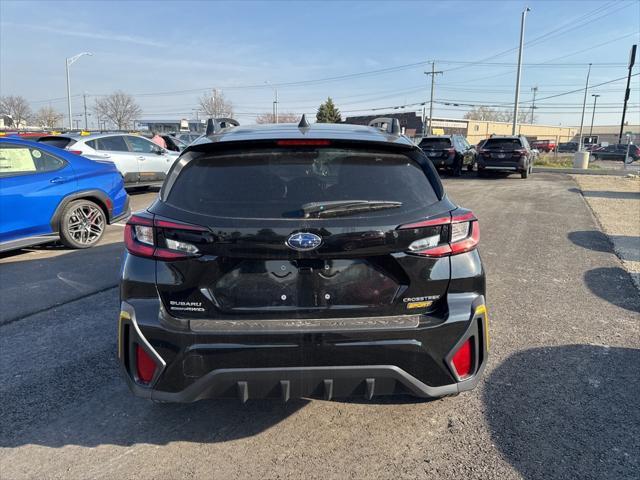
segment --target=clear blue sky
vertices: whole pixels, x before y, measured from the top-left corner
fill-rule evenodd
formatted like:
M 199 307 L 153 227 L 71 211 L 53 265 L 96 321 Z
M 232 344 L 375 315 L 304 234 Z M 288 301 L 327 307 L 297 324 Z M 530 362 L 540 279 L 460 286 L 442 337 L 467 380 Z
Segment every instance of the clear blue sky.
M 549 96 L 583 87 L 589 61 L 594 63 L 591 85 L 626 76 L 629 47 L 640 39 L 640 1 L 577 1 L 305 2 L 175 2 L 171 1 L 125 2 L 24 2 L 1 0 L 0 5 L 0 95 L 24 95 L 36 109 L 49 103 L 63 113 L 66 109 L 64 59 L 84 50 L 95 54 L 81 59 L 72 66 L 72 94 L 102 95 L 120 89 L 135 95 L 147 118 L 178 118 L 191 116 L 199 95 L 211 87 L 223 88 L 242 123 L 252 123 L 257 113 L 270 111 L 273 93 L 264 81 L 276 84 L 322 79 L 436 60 L 436 68 L 445 72 L 436 78 L 436 101 L 463 104 L 510 104 L 513 100 L 520 14 L 526 4 L 532 9 L 527 18 L 521 101 L 531 102 L 531 88 L 538 85 L 538 122 L 571 125 L 579 124 L 583 92 L 543 100 Z M 429 97 L 424 64 L 401 69 L 279 87 L 280 111 L 314 114 L 320 101 L 331 95 L 344 115 L 365 114 L 373 108 L 390 107 L 425 101 Z M 600 94 L 596 124 L 619 123 L 624 80 L 589 91 Z M 634 78 L 629 121 L 640 124 L 640 76 Z M 459 119 L 469 107 L 436 104 L 434 115 Z M 73 97 L 73 113 L 81 113 L 82 98 Z

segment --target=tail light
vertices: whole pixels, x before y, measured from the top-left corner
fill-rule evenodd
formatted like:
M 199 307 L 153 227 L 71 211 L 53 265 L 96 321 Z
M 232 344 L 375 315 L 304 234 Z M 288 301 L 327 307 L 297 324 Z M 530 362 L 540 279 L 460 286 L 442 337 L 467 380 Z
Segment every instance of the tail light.
M 525 156 L 527 152 L 526 151 L 525 149 L 518 149 L 514 150 L 512 155 L 515 157 Z
M 209 231 L 204 227 L 152 218 L 140 215 L 133 215 L 129 220 L 125 228 L 125 246 L 130 254 L 147 258 L 153 258 L 166 261 L 181 260 L 202 255 L 195 243 L 187 242 L 185 236 L 199 242 Z
M 428 235 L 412 242 L 408 248 L 408 252 L 412 254 L 429 257 L 440 257 L 464 253 L 475 249 L 479 243 L 480 235 L 479 223 L 472 212 L 461 209 L 457 209 L 449 215 L 402 226 L 398 229 L 418 229 L 429 228 L 433 233 L 432 227 L 440 227 L 436 234 Z
M 332 143 L 328 140 L 324 140 L 320 139 L 316 140 L 313 139 L 309 140 L 300 140 L 295 139 L 291 140 L 279 140 L 275 143 L 279 146 L 327 146 Z
M 485 149 L 480 149 L 480 151 L 478 153 L 484 156 L 490 156 L 490 151 Z
M 81 155 L 83 152 L 79 150 L 66 150 L 70 153 L 78 155 Z
M 143 383 L 147 384 L 150 383 L 154 376 L 157 367 L 155 362 L 152 358 L 140 345 L 136 345 L 136 371 L 138 379 Z
M 456 152 L 455 148 L 452 147 L 452 148 L 447 149 L 447 151 L 451 156 L 451 154 L 455 154 Z
M 466 340 L 458 349 L 453 356 L 451 362 L 459 378 L 462 379 L 468 376 L 472 373 L 473 359 L 473 350 L 472 337 Z

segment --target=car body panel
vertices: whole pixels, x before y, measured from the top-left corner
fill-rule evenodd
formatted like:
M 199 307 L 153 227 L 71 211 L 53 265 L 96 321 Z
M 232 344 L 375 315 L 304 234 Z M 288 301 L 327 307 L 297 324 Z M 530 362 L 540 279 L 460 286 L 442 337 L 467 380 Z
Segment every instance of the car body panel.
M 128 197 L 124 189 L 122 177 L 111 162 L 104 163 L 96 162 L 54 147 L 34 142 L 6 138 L 0 140 L 0 148 L 9 146 L 39 151 L 40 155 L 49 154 L 63 161 L 65 166 L 53 171 L 33 172 L 7 175 L 0 175 L 0 202 L 3 207 L 0 213 L 0 250 L 12 249 L 14 245 L 25 246 L 55 239 L 58 232 L 58 218 L 65 203 L 71 199 L 87 198 L 99 204 L 106 210 L 108 221 L 126 214 L 128 210 Z
M 466 234 L 477 229 L 476 217 L 457 208 L 445 195 L 437 173 L 423 152 L 408 138 L 372 128 L 349 125 L 276 126 L 227 129 L 191 144 L 171 169 L 158 198 L 147 210 L 138 213 L 125 232 L 129 252 L 125 255 L 120 286 L 121 308 L 118 330 L 118 357 L 129 386 L 136 395 L 163 401 L 187 402 L 212 397 L 266 398 L 366 396 L 406 393 L 422 397 L 451 395 L 474 387 L 485 366 L 488 350 L 486 342 L 485 275 L 477 248 L 452 256 L 431 257 L 410 251 L 415 242 L 428 238 L 449 239 L 452 218 L 474 219 Z M 294 205 L 313 205 L 317 198 L 338 199 L 346 191 L 348 201 L 363 197 L 365 187 L 373 197 L 405 199 L 400 208 L 341 216 L 311 217 L 285 209 L 282 215 L 264 213 L 269 204 L 291 198 Z M 150 228 L 154 252 L 170 249 L 169 241 L 198 253 L 160 258 L 146 250 L 133 250 L 143 232 Z M 472 344 L 472 373 L 460 379 L 451 364 L 453 353 L 465 342 Z M 227 175 L 234 175 L 244 188 L 237 188 L 238 195 L 229 197 L 214 181 L 229 183 Z M 150 378 L 142 379 L 139 367 L 140 350 L 155 367 Z M 393 177 L 407 190 L 420 193 L 414 206 L 392 181 Z M 286 176 L 286 188 L 257 188 L 270 182 L 281 185 L 269 176 Z M 230 210 L 211 200 L 204 190 L 213 191 L 230 204 Z M 245 214 L 235 213 L 245 194 L 252 197 Z M 293 240 L 296 235 L 316 241 L 301 250 Z M 323 188 L 317 189 L 309 182 L 299 182 L 297 177 L 323 180 Z M 192 195 L 197 204 L 187 203 L 182 192 Z M 385 188 L 397 196 L 384 197 Z

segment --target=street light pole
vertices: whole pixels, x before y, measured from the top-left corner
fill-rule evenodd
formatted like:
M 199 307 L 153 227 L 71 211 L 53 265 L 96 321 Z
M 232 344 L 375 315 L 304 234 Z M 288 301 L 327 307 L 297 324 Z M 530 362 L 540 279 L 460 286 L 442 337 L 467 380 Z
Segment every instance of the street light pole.
M 592 115 L 591 124 L 589 134 L 589 136 L 592 136 L 593 127 L 595 114 L 597 98 L 601 95 L 597 94 L 592 94 L 592 97 L 594 97 L 594 101 Z
M 85 55 L 92 56 L 93 54 L 89 52 L 83 52 L 71 57 L 66 59 L 65 63 L 66 71 L 67 98 L 68 115 L 69 121 L 68 125 L 71 130 L 73 129 L 73 123 L 71 109 L 71 97 L 70 80 L 69 67 L 74 63 L 80 58 Z
M 519 47 L 516 84 L 515 95 L 513 120 L 512 129 L 512 135 L 516 135 L 517 129 L 519 101 L 521 71 L 523 51 L 524 39 L 525 21 L 527 12 L 531 10 L 529 7 L 526 7 L 521 16 L 520 41 Z
M 589 62 L 589 66 L 586 79 L 585 93 L 584 94 L 582 112 L 580 127 L 579 132 L 579 138 L 578 151 L 582 152 L 583 148 L 583 129 L 584 117 L 586 106 L 587 95 L 588 91 L 589 83 L 590 72 L 592 64 Z

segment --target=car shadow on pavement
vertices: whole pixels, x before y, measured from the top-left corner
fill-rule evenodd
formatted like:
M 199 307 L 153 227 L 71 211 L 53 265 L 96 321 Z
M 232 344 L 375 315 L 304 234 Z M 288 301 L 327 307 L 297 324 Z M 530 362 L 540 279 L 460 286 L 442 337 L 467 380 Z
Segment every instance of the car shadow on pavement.
M 569 233 L 567 238 L 575 244 L 584 248 L 600 252 L 615 254 L 612 243 L 617 246 L 620 252 L 619 256 L 628 261 L 640 261 L 640 248 L 636 248 L 638 240 L 637 237 L 618 235 L 608 235 L 596 230 L 586 230 L 582 231 L 574 231 Z
M 572 187 L 567 190 L 573 193 L 579 193 L 588 198 L 600 198 L 629 200 L 640 200 L 640 192 L 626 191 L 600 191 L 582 190 L 578 188 Z
M 276 400 L 250 401 L 243 405 L 236 399 L 204 400 L 188 404 L 158 403 L 135 397 L 127 388 L 111 349 L 109 351 L 95 352 L 77 365 L 66 365 L 23 383 L 17 381 L 13 388 L 3 393 L 3 401 L 0 405 L 0 415 L 3 420 L 0 426 L 0 448 L 13 448 L 28 445 L 38 445 L 56 448 L 72 445 L 91 447 L 102 445 L 130 446 L 136 444 L 164 445 L 176 441 L 204 443 L 224 442 L 256 435 L 289 417 L 307 404 L 307 400 L 291 400 L 285 404 Z
M 514 354 L 501 363 L 487 379 L 483 397 L 486 408 L 486 414 L 493 441 L 504 457 L 527 479 L 568 478 L 636 478 L 640 467 L 640 435 L 638 435 L 640 386 L 636 376 L 640 370 L 640 350 L 596 345 L 568 345 L 557 347 L 534 348 Z
M 634 312 L 640 312 L 640 295 L 631 296 L 629 292 L 637 292 L 634 286 L 629 272 L 619 267 L 602 267 L 592 269 L 585 272 L 584 277 L 585 283 L 592 293 L 618 307 Z

